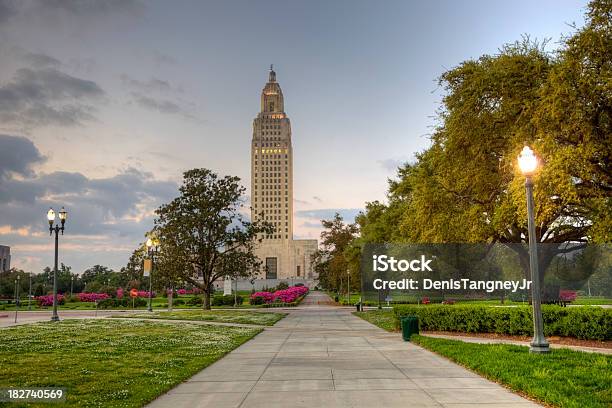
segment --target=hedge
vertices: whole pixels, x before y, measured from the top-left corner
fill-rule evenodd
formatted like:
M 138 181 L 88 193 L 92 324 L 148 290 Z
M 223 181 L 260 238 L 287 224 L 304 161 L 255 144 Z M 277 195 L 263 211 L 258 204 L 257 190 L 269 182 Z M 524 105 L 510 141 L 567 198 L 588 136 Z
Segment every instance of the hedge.
M 427 331 L 449 331 L 473 333 L 494 333 L 512 335 L 533 335 L 532 310 L 530 306 L 504 307 L 493 307 L 474 305 L 400 305 L 393 308 L 397 325 L 402 316 L 418 316 L 420 329 Z M 552 305 L 542 305 L 544 328 L 544 335 L 549 336 L 562 336 L 593 340 L 612 340 L 612 309 L 585 306 L 577 307 L 564 307 Z

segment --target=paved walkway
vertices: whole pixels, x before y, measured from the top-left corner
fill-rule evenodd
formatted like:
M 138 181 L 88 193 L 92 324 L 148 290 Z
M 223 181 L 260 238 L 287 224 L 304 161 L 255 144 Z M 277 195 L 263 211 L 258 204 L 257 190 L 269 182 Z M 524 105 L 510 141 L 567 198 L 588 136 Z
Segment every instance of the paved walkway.
M 539 406 L 446 360 L 410 343 L 403 342 L 397 333 L 388 333 L 352 315 L 350 310 L 329 306 L 329 297 L 314 291 L 304 300 L 303 305 L 290 311 L 290 315 L 218 361 L 151 403 L 149 407 L 213 407 L 217 408 L 234 407 L 368 407 L 391 408 L 395 407 L 500 408 L 522 408 Z

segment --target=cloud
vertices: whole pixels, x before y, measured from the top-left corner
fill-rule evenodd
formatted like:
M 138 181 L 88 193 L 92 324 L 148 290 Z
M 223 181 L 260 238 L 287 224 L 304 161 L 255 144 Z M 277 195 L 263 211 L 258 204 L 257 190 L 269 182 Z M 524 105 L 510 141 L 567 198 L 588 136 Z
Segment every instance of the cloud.
M 162 113 L 167 113 L 171 114 L 176 113 L 182 113 L 181 108 L 175 103 L 169 100 L 157 99 L 139 94 L 134 93 L 135 102 L 142 107 L 155 111 Z
M 40 68 L 45 67 L 57 67 L 62 64 L 59 60 L 48 55 L 40 53 L 31 53 L 29 52 L 22 55 L 21 57 L 25 62 L 34 67 Z
M 316 220 L 331 219 L 334 217 L 335 213 L 339 213 L 341 215 L 345 222 L 353 222 L 355 217 L 363 209 L 353 208 L 333 208 L 329 209 L 325 209 L 303 210 L 295 212 L 295 216 L 298 218 L 312 219 Z
M 8 178 L 11 174 L 17 174 L 26 177 L 33 175 L 32 166 L 37 163 L 43 162 L 45 158 L 30 140 L 24 137 L 0 134 L 0 183 L 4 179 Z
M 53 24 L 58 23 L 57 18 L 76 20 L 84 20 L 89 23 L 92 20 L 98 20 L 102 17 L 113 15 L 127 16 L 132 17 L 139 17 L 143 15 L 146 9 L 144 2 L 137 0 L 0 0 L 0 23 L 6 23 L 15 18 L 23 16 L 31 16 L 38 17 L 42 23 Z
M 154 51 L 153 54 L 153 59 L 154 63 L 158 66 L 166 64 L 170 65 L 174 65 L 177 64 L 177 60 L 173 57 L 169 55 L 162 53 L 158 51 Z
M 132 14 L 139 15 L 144 11 L 145 7 L 143 2 L 136 0 L 36 0 L 31 3 L 35 7 L 51 11 L 62 12 L 72 16 L 83 17 L 96 17 L 113 13 L 122 14 Z
M 177 103 L 168 99 L 162 98 L 158 98 L 147 96 L 137 92 L 133 92 L 132 95 L 136 104 L 148 110 L 165 114 L 177 114 L 189 119 L 196 120 L 196 117 Z
M 127 75 L 121 75 L 121 80 L 124 86 L 127 86 L 131 88 L 145 93 L 152 92 L 158 92 L 162 93 L 171 91 L 172 89 L 170 82 L 156 78 L 152 78 L 146 81 L 137 80 L 132 78 Z
M 29 68 L 22 68 L 17 70 L 11 81 L 0 86 L 0 122 L 18 124 L 28 127 L 50 125 L 71 126 L 78 125 L 85 121 L 94 119 L 93 115 L 94 109 L 89 103 L 105 95 L 104 91 L 93 81 L 77 78 L 64 73 L 54 68 L 33 69 Z
M 38 173 L 32 170 L 33 165 L 45 159 L 33 143 L 24 137 L 0 135 L 0 232 L 0 241 L 16 248 L 18 253 L 26 257 L 39 257 L 41 249 L 49 245 L 44 214 L 50 206 L 58 209 L 64 205 L 69 214 L 65 239 L 70 246 L 64 246 L 65 250 L 76 252 L 66 259 L 83 262 L 82 252 L 107 251 L 121 253 L 125 262 L 130 252 L 142 239 L 145 232 L 153 227 L 154 211 L 161 204 L 169 201 L 178 194 L 178 186 L 175 182 L 156 179 L 151 173 L 132 168 L 128 168 L 110 177 L 92 178 L 77 172 L 64 172 Z M 4 161 L 5 156 L 14 160 Z M 113 259 L 120 259 L 118 255 Z M 97 262 L 104 263 L 104 259 Z
M 166 114 L 178 114 L 190 119 L 196 119 L 195 116 L 184 107 L 185 104 L 176 100 L 176 94 L 181 93 L 182 89 L 173 87 L 168 81 L 153 77 L 153 78 L 146 80 L 135 79 L 123 73 L 120 78 L 124 87 L 131 89 L 130 95 L 132 99 L 132 102 L 145 109 L 156 112 Z
M 7 21 L 12 17 L 17 14 L 17 10 L 15 7 L 14 1 L 8 0 L 0 0 L 0 23 L 3 23 Z

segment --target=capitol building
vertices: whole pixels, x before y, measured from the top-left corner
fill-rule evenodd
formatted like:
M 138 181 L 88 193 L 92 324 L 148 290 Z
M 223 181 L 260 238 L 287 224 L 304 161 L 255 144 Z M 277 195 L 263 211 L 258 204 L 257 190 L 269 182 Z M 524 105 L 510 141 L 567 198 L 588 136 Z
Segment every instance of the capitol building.
M 253 130 L 251 148 L 251 220 L 264 220 L 275 226 L 275 233 L 259 237 L 263 240 L 256 247 L 255 253 L 263 263 L 264 267 L 258 279 L 292 279 L 313 281 L 317 279 L 310 256 L 318 250 L 317 239 L 293 239 L 293 232 L 293 163 L 292 134 L 290 120 L 284 110 L 284 100 L 281 88 L 276 79 L 276 74 L 271 66 L 268 81 L 262 90 L 260 111 L 253 121 Z

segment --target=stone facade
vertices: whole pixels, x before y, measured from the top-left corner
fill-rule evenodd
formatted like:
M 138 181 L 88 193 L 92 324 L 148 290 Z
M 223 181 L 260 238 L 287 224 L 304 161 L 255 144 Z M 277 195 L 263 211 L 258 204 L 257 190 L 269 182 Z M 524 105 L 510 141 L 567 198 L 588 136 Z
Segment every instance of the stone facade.
M 268 81 L 262 90 L 260 111 L 254 120 L 251 150 L 251 216 L 253 220 L 262 219 L 273 224 L 276 231 L 272 234 L 260 237 L 264 240 L 257 246 L 256 253 L 266 268 L 259 278 L 274 279 L 287 279 L 292 277 L 310 279 L 316 279 L 310 257 L 318 248 L 317 240 L 293 240 L 293 155 L 291 137 L 291 123 L 284 110 L 284 97 L 280 86 L 276 79 L 276 74 L 271 67 Z

